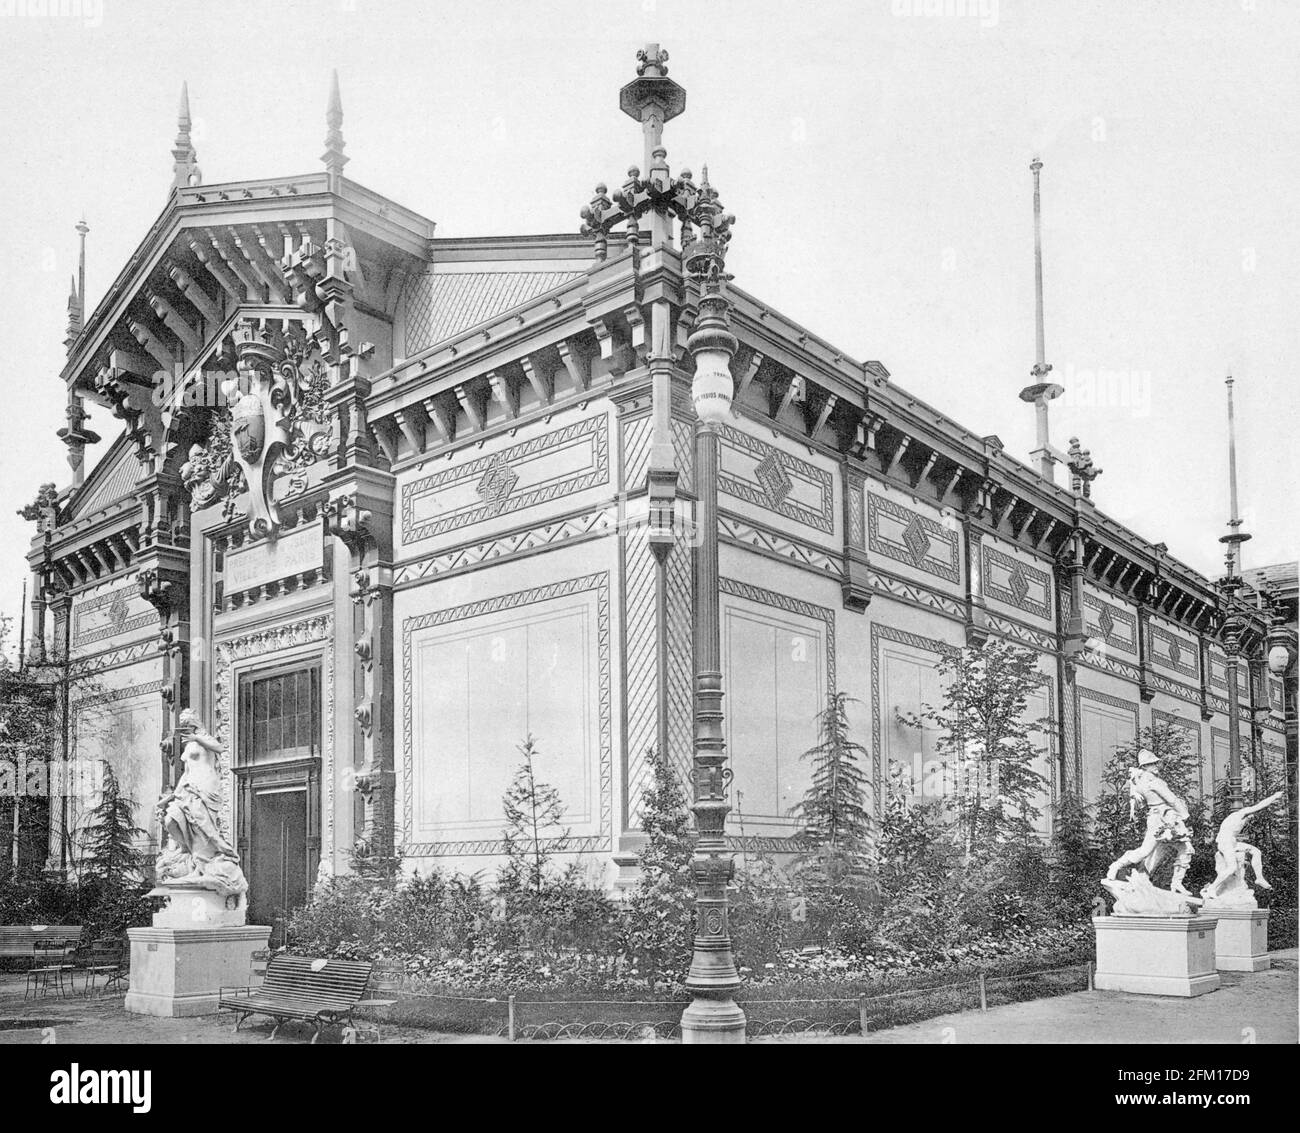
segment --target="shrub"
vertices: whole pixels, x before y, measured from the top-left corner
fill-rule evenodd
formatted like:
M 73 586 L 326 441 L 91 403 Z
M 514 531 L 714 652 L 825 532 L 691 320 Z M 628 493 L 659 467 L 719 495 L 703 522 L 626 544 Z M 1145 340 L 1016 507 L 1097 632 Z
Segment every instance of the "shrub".
M 689 869 L 693 842 L 685 796 L 675 768 L 656 746 L 645 753 L 651 776 L 642 800 L 641 825 L 647 840 L 640 853 L 641 879 L 625 903 L 619 918 L 620 947 L 648 977 L 682 978 L 690 962 L 694 924 L 694 892 Z

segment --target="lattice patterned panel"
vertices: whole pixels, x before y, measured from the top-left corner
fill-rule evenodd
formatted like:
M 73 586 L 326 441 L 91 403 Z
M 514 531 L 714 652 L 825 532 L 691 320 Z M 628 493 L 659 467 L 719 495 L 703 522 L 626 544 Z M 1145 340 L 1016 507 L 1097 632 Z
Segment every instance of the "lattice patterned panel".
M 689 781 L 689 772 L 693 759 L 693 689 L 694 649 L 693 634 L 694 618 L 692 560 L 691 548 L 679 543 L 673 550 L 667 562 L 668 577 L 669 715 L 669 733 L 670 755 L 680 772 L 684 784 Z
M 648 770 L 645 758 L 646 752 L 656 741 L 656 705 L 657 685 L 656 662 L 656 565 L 648 546 L 642 541 L 620 540 L 625 562 L 625 594 L 627 758 L 627 818 L 629 827 L 637 828 L 641 794 Z
M 626 492 L 635 491 L 645 486 L 645 479 L 648 466 L 651 432 L 651 423 L 648 415 L 631 419 L 623 419 L 622 424 L 622 490 Z
M 645 752 L 657 742 L 658 698 L 658 646 L 656 608 L 656 564 L 646 545 L 625 541 L 626 569 L 627 695 L 628 825 L 638 829 L 641 800 L 650 774 Z M 668 660 L 669 754 L 686 786 L 693 752 L 693 595 L 690 548 L 677 545 L 667 560 L 668 610 Z
M 630 493 L 645 488 L 652 434 L 652 424 L 648 415 L 622 421 L 623 470 L 622 490 Z M 694 424 L 674 417 L 670 427 L 680 490 L 690 492 L 694 491 Z

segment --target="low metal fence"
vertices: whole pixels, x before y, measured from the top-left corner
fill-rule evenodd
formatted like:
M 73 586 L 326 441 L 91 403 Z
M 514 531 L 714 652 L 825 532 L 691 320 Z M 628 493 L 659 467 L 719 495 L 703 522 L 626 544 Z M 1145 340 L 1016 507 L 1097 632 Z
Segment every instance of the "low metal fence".
M 922 985 L 863 995 L 838 997 L 764 998 L 761 993 L 741 997 L 749 1037 L 804 1034 L 835 1036 L 861 1034 L 948 1014 L 1073 993 L 1093 988 L 1093 963 L 1083 962 L 1061 967 L 992 974 L 976 973 Z M 422 1026 L 450 1032 L 497 1035 L 508 1040 L 611 1039 L 630 1041 L 662 1041 L 680 1037 L 680 1018 L 687 999 L 588 999 L 534 998 L 526 995 L 456 996 L 407 987 L 385 1014 L 386 1022 Z

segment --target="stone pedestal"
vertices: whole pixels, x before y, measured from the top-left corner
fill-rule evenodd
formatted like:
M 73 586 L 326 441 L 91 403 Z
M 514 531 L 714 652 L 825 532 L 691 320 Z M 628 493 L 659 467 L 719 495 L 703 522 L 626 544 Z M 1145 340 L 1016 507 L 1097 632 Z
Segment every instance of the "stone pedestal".
M 1097 948 L 1096 988 L 1145 994 L 1191 997 L 1217 990 L 1220 985 L 1215 956 L 1215 917 L 1202 915 L 1178 916 L 1114 916 L 1094 918 Z
M 267 948 L 271 927 L 242 925 L 205 928 L 180 928 L 158 927 L 128 929 L 131 950 L 130 989 L 125 999 L 126 1011 L 174 1018 L 216 1013 L 221 986 L 247 986 L 250 977 L 252 952 Z
M 250 977 L 252 953 L 267 948 L 271 927 L 245 925 L 246 899 L 222 896 L 209 889 L 180 885 L 163 885 L 149 895 L 168 897 L 168 904 L 153 916 L 153 927 L 128 929 L 130 948 L 130 988 L 124 1001 L 127 1012 L 182 1018 L 216 1012 L 221 986 L 247 986 Z
M 1215 936 L 1216 965 L 1219 970 L 1256 972 L 1270 968 L 1268 953 L 1268 909 L 1215 909 L 1212 914 L 1218 918 Z

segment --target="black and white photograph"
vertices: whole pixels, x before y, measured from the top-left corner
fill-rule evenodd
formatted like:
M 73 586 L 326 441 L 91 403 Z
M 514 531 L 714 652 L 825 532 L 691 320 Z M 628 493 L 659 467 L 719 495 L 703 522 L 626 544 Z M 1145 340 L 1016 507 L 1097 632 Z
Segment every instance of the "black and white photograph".
M 1286 1082 L 1258 1049 L 1297 1045 L 1297 516 L 1300 337 L 1300 6 L 1281 0 L 712 0 L 0 0 L 0 339 L 8 348 L 0 438 L 0 1044 L 36 1113 L 82 1104 L 170 1122 L 230 1090 L 263 1089 L 313 1122 L 344 1113 L 311 1076 L 407 1066 L 428 1045 L 482 1070 L 506 1058 L 555 1086 L 554 1051 L 689 1045 L 809 1046 L 904 1089 L 977 1080 L 973 1055 L 898 1047 L 1003 1047 L 1045 1099 L 1066 1082 L 1034 1068 L 1071 1065 L 1081 1114 L 1247 1107 Z M 395 1107 L 423 1092 L 419 1069 L 381 1088 Z

